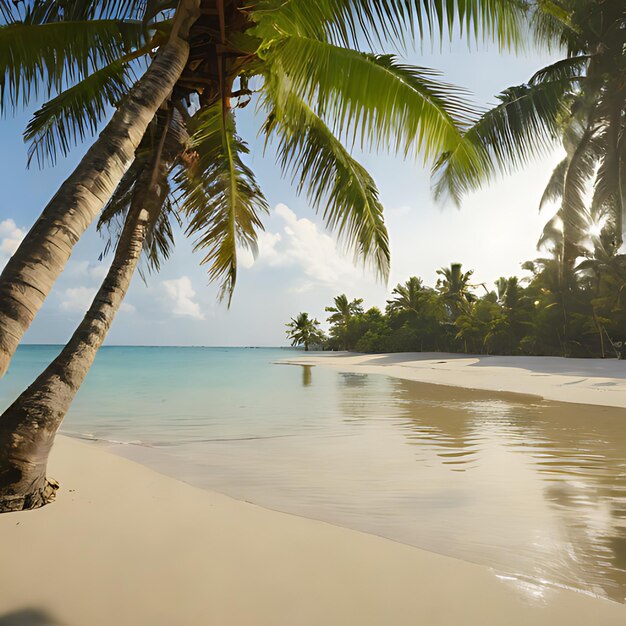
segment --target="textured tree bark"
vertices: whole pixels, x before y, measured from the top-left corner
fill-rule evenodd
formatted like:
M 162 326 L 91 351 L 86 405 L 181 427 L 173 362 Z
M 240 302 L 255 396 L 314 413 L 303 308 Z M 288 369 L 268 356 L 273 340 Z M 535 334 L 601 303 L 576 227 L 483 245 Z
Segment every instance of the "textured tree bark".
M 11 359 L 23 335 L 30 325 L 68 260 L 74 246 L 102 209 L 133 160 L 135 151 L 156 111 L 169 96 L 188 60 L 189 46 L 185 39 L 190 27 L 199 15 L 200 0 L 180 0 L 169 41 L 160 49 L 146 72 L 132 89 L 101 134 L 74 171 L 50 201 L 9 262 L 0 276 L 0 377 L 4 375 Z
M 58 484 L 46 477 L 47 459 L 56 433 L 107 334 L 114 317 L 126 294 L 142 250 L 149 212 L 142 208 L 134 208 L 127 218 L 112 264 L 86 315 L 61 353 L 0 417 L 0 513 L 41 507 L 54 498 Z

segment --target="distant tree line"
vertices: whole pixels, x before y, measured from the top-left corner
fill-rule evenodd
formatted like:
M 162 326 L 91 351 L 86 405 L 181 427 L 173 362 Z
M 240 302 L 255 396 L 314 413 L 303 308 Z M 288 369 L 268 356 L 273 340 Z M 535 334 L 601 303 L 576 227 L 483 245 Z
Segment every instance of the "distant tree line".
M 294 345 L 304 345 L 327 350 L 347 350 L 369 353 L 415 351 L 435 351 L 511 355 L 552 355 L 576 357 L 620 357 L 626 346 L 626 310 L 623 305 L 626 282 L 626 255 L 613 255 L 604 261 L 591 252 L 568 277 L 568 285 L 563 285 L 563 273 L 558 255 L 539 259 L 522 265 L 531 275 L 525 279 L 500 277 L 490 290 L 487 285 L 472 283 L 472 271 L 463 271 L 461 264 L 455 263 L 439 270 L 435 287 L 426 286 L 421 279 L 414 276 L 394 288 L 384 310 L 374 307 L 365 310 L 362 299 L 349 300 L 345 294 L 336 297 L 332 306 L 326 308 L 330 325 L 328 336 L 322 333 L 319 322 L 306 314 L 301 314 L 290 323 L 288 333 Z

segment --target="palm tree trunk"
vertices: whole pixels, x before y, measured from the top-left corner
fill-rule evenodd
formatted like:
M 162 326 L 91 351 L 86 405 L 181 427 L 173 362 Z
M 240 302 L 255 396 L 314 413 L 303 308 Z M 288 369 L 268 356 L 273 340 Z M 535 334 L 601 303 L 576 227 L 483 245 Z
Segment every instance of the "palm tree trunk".
M 185 39 L 191 26 L 199 14 L 200 0 L 180 0 L 169 41 L 158 52 L 147 71 L 129 93 L 104 130 L 77 167 L 48 204 L 0 275 L 0 377 L 4 375 L 11 359 L 23 335 L 27 330 L 68 260 L 74 246 L 102 209 L 133 160 L 135 151 L 155 113 L 169 96 L 186 65 L 189 54 L 189 45 Z
M 144 208 L 132 208 L 127 219 L 111 266 L 86 315 L 61 353 L 0 417 L 0 513 L 41 507 L 54 498 L 58 484 L 46 477 L 47 459 L 57 431 L 108 332 L 114 317 L 128 289 L 141 252 L 146 233 L 148 213 Z

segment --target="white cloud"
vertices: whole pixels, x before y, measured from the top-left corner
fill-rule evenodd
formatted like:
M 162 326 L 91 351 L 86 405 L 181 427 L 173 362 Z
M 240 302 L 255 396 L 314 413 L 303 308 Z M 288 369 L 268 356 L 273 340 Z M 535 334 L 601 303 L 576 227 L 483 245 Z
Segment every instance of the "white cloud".
M 87 311 L 88 307 L 90 306 L 97 291 L 97 287 L 93 287 L 79 286 L 81 287 L 67 288 L 63 293 L 60 308 L 65 311 L 72 312 L 79 312 L 83 313 Z
M 194 319 L 201 320 L 205 317 L 200 308 L 199 304 L 193 300 L 196 294 L 189 277 L 184 275 L 177 279 L 165 280 L 161 282 L 162 287 L 169 304 L 173 305 L 172 312 L 175 316 L 190 317 Z
M 280 233 L 273 233 L 265 231 L 261 231 L 258 235 L 258 254 L 256 260 L 249 249 L 238 249 L 238 263 L 245 268 L 250 268 L 258 261 L 262 261 L 270 265 L 275 265 L 279 263 L 280 257 L 277 246 L 282 239 Z
M 17 226 L 13 219 L 6 219 L 0 222 L 0 269 L 2 269 L 10 257 L 10 256 L 14 254 L 26 233 L 26 232 Z
M 277 204 L 273 213 L 284 223 L 280 233 L 263 232 L 259 238 L 259 254 L 255 262 L 272 267 L 297 267 L 303 274 L 306 279 L 292 289 L 296 292 L 301 292 L 318 285 L 337 287 L 343 287 L 348 281 L 363 278 L 363 269 L 355 267 L 353 260 L 340 252 L 335 239 L 318 228 L 315 223 L 305 218 L 298 218 L 296 214 L 284 204 Z M 253 265 L 252 255 L 248 253 L 248 256 L 240 257 L 243 267 L 249 267 Z
M 86 278 L 90 281 L 96 281 L 100 284 L 105 277 L 110 267 L 110 261 L 106 262 L 76 261 L 72 260 L 68 263 L 67 272 L 68 274 L 74 277 Z
M 60 305 L 61 309 L 68 312 L 73 312 L 86 313 L 96 294 L 98 287 L 78 286 L 80 287 L 68 288 L 62 292 L 62 301 Z M 131 304 L 123 301 L 118 312 L 134 313 L 137 309 Z

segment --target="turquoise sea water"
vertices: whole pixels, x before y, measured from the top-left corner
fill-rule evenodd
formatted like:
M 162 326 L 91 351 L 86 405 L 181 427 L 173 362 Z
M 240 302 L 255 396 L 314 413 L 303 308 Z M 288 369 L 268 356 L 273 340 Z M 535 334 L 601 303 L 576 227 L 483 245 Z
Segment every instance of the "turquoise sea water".
M 329 368 L 276 364 L 280 360 L 297 354 L 288 349 L 105 347 L 101 352 L 63 425 L 62 432 L 108 446 L 112 451 L 203 488 L 209 488 L 268 507 L 340 524 L 495 568 L 505 584 L 520 584 L 536 601 L 557 584 L 622 601 L 626 595 L 626 410 L 536 401 L 521 397 L 419 384 L 378 375 L 348 374 Z M 7 375 L 0 382 L 0 406 L 4 407 L 25 388 L 55 355 L 59 347 L 21 346 Z

